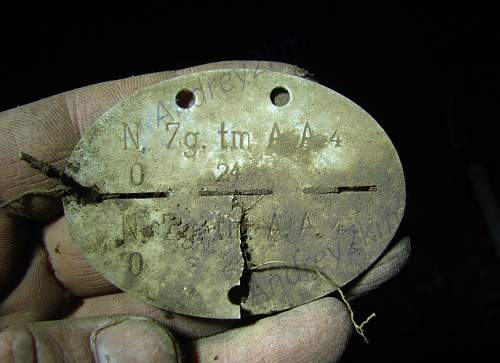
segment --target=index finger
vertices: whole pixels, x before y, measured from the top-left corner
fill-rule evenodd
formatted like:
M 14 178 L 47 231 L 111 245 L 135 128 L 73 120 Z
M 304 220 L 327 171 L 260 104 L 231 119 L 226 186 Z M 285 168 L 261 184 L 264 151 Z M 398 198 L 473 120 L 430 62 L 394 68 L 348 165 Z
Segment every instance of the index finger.
M 2 171 L 0 179 L 0 199 L 4 201 L 13 200 L 22 195 L 34 191 L 43 192 L 55 187 L 57 182 L 36 171 L 19 159 L 19 154 L 23 152 L 63 169 L 65 161 L 87 128 L 91 126 L 100 115 L 119 101 L 146 86 L 172 76 L 172 72 L 162 72 L 139 77 L 132 77 L 116 81 L 97 84 L 60 94 L 0 113 L 0 167 Z M 61 210 L 56 200 L 45 195 L 39 194 L 30 198 L 22 198 L 11 205 L 16 212 L 32 219 L 45 219 Z

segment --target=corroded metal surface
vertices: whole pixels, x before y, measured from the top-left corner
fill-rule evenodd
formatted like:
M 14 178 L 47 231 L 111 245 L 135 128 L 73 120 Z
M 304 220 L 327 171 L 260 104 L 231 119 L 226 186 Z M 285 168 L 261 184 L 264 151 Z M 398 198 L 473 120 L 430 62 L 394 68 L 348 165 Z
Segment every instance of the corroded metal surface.
M 396 151 L 382 128 L 361 108 L 337 93 L 312 81 L 283 73 L 245 69 L 223 69 L 184 75 L 152 86 L 124 101 L 103 115 L 86 134 L 72 154 L 66 172 L 84 186 L 97 189 L 102 196 L 95 201 L 70 196 L 65 199 L 65 210 L 74 240 L 97 270 L 122 289 L 152 304 L 169 310 L 192 315 L 219 318 L 239 318 L 241 309 L 250 314 L 268 313 L 285 309 L 316 299 L 347 283 L 364 271 L 383 251 L 394 235 L 403 215 L 405 202 L 405 187 L 403 171 Z M 231 294 L 244 296 L 237 302 Z

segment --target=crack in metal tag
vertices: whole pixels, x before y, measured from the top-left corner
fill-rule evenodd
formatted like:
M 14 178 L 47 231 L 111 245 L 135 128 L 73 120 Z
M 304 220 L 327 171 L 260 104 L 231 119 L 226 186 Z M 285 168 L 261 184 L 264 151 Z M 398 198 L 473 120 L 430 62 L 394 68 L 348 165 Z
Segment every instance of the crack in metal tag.
M 72 153 L 65 172 L 83 186 L 98 190 L 100 198 L 93 200 L 71 196 L 65 198 L 64 206 L 73 239 L 93 266 L 119 288 L 151 304 L 174 312 L 212 318 L 239 318 L 241 314 L 263 314 L 290 308 L 321 297 L 346 284 L 368 268 L 379 257 L 395 234 L 403 215 L 405 202 L 405 182 L 400 160 L 388 136 L 370 115 L 348 99 L 317 83 L 291 74 L 240 68 L 203 71 L 177 77 L 148 87 L 109 110 L 90 128 Z

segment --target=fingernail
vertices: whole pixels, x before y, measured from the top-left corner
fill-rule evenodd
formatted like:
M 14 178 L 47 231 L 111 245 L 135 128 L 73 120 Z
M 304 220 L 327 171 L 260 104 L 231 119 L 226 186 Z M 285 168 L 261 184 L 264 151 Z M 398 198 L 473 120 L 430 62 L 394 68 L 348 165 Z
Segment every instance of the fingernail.
M 175 342 L 168 332 L 158 324 L 150 320 L 144 319 L 129 319 L 101 330 L 96 334 L 95 343 L 96 355 L 99 363 L 128 362 L 179 362 L 177 355 L 178 348 Z

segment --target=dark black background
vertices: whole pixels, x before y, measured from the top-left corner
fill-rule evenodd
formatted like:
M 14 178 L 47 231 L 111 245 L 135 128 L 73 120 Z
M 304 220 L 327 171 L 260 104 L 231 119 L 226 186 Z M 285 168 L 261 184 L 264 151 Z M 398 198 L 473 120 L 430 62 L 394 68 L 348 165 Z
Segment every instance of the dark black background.
M 431 361 L 435 359 L 475 358 L 493 350 L 500 313 L 499 269 L 497 248 L 471 183 L 468 171 L 474 165 L 479 166 L 495 192 L 500 180 L 497 123 L 499 65 L 484 63 L 488 51 L 498 47 L 498 29 L 488 9 L 452 8 L 441 10 L 347 4 L 320 9 L 305 4 L 298 8 L 300 14 L 290 17 L 284 13 L 285 4 L 275 11 L 250 5 L 236 9 L 202 10 L 167 5 L 145 9 L 117 9 L 113 15 L 103 15 L 101 9 L 69 9 L 63 13 L 37 10 L 29 13 L 27 8 L 3 12 L 0 36 L 0 67 L 2 87 L 0 109 L 7 109 L 64 91 L 98 82 L 158 71 L 186 67 L 221 60 L 254 59 L 281 61 L 298 65 L 312 72 L 318 81 L 350 98 L 370 113 L 388 133 L 400 154 L 407 178 L 408 196 L 407 211 L 401 233 L 411 234 L 413 249 L 410 263 L 399 276 L 372 295 L 353 304 L 360 317 L 376 311 L 378 317 L 367 327 L 371 343 L 367 346 L 355 335 L 345 356 L 345 361 Z M 499 203 L 497 195 L 489 202 Z

